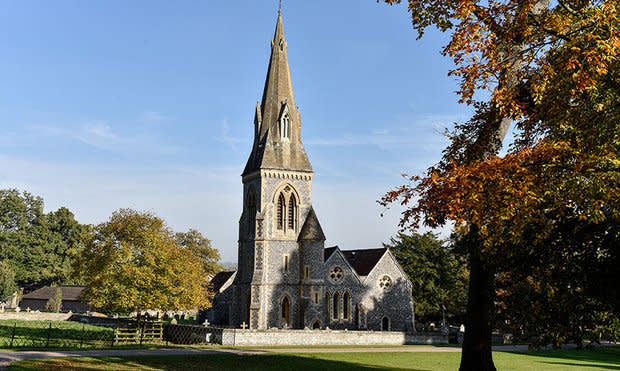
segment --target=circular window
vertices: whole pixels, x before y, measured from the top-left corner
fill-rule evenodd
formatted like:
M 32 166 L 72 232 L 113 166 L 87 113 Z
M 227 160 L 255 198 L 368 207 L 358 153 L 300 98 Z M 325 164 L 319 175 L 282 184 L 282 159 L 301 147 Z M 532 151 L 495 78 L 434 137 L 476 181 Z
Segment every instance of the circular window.
M 390 277 L 386 275 L 383 275 L 379 280 L 378 282 L 379 286 L 382 290 L 387 291 L 391 290 L 392 286 L 392 281 Z
M 337 282 L 342 280 L 343 276 L 344 276 L 342 268 L 341 268 L 337 266 L 336 267 L 332 267 L 330 270 L 329 277 L 333 282 Z

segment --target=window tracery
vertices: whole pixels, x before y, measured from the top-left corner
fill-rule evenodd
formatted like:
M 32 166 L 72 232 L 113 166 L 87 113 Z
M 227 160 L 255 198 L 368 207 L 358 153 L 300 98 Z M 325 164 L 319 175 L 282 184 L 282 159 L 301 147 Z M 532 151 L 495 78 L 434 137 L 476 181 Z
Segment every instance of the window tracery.
M 380 288 L 385 291 L 390 291 L 392 287 L 392 282 L 391 278 L 387 275 L 383 275 L 379 280 L 379 282 L 378 283 Z
M 341 281 L 344 275 L 343 269 L 337 266 L 335 266 L 331 268 L 329 273 L 329 277 L 333 282 L 337 282 Z

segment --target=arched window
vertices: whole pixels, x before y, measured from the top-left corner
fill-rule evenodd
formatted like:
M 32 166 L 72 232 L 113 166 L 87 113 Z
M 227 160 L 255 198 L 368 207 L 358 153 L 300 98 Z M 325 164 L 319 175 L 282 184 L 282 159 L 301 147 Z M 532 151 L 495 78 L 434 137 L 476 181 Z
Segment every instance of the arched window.
M 338 319 L 339 317 L 339 299 L 340 301 L 339 293 L 337 292 L 335 292 L 333 296 L 333 303 L 332 311 L 333 319 Z
M 312 329 L 320 329 L 321 327 L 321 323 L 317 320 L 315 320 L 312 325 Z
M 276 216 L 277 220 L 277 229 L 281 230 L 284 229 L 285 221 L 285 210 L 286 212 L 285 203 L 285 198 L 283 194 L 281 192 L 278 199 Z
M 248 230 L 253 234 L 255 230 L 256 214 L 256 202 L 253 190 L 252 189 L 248 192 L 247 201 L 247 208 L 249 217 L 248 218 Z
M 329 318 L 330 308 L 330 296 L 329 292 L 326 292 L 325 297 L 325 306 L 326 310 L 327 318 Z
M 344 319 L 348 319 L 349 317 L 350 307 L 349 309 L 350 303 L 350 296 L 348 292 L 345 292 L 343 295 L 343 317 Z
M 290 307 L 290 301 L 287 295 L 282 299 L 281 310 L 281 318 L 285 323 L 288 328 L 289 323 L 290 323 L 289 319 Z
M 282 138 L 289 138 L 290 140 L 290 117 L 288 113 L 287 112 L 282 119 L 281 124 L 281 132 Z
M 296 200 L 294 195 L 291 195 L 290 200 L 289 198 L 288 219 L 288 228 L 292 230 L 295 230 L 296 224 L 296 220 L 297 210 Z

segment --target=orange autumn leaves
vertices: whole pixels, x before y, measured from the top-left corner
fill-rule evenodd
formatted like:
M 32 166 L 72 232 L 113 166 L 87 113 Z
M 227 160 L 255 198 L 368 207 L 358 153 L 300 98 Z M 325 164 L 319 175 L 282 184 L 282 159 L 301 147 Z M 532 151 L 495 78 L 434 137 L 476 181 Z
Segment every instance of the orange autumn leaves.
M 602 221 L 607 216 L 620 217 L 620 160 L 616 155 L 608 154 L 603 162 L 601 156 L 584 156 L 566 143 L 549 143 L 544 141 L 533 147 L 509 154 L 502 158 L 494 157 L 464 166 L 460 166 L 454 163 L 448 171 L 431 170 L 426 177 L 413 176 L 408 178 L 410 182 L 386 194 L 380 202 L 385 205 L 396 201 L 407 207 L 400 226 L 417 228 L 423 224 L 432 227 L 438 227 L 450 221 L 455 223 L 457 232 L 465 233 L 470 224 L 478 226 L 478 232 L 486 247 L 508 244 L 518 244 L 523 234 L 534 224 L 542 227 L 537 232 L 542 241 L 554 226 L 548 222 L 548 211 L 553 210 L 556 218 L 563 213 L 567 215 L 578 215 L 580 219 L 595 223 Z
M 527 109 L 528 102 L 524 100 L 519 84 L 510 84 L 505 81 L 527 81 L 531 95 L 527 97 L 535 100 L 545 94 L 547 86 L 558 76 L 567 74 L 572 77 L 571 95 L 575 99 L 585 92 L 596 89 L 598 80 L 610 71 L 620 51 L 620 36 L 617 31 L 619 19 L 617 1 L 559 1 L 551 6 L 550 0 L 502 1 L 450 0 L 409 0 L 408 5 L 414 29 L 422 36 L 427 27 L 431 27 L 450 32 L 450 39 L 441 52 L 454 60 L 455 68 L 449 73 L 460 80 L 459 94 L 461 102 L 473 103 L 477 101 L 475 93 L 482 90 L 490 90 L 492 103 L 500 109 L 500 114 L 518 120 L 528 114 Z M 400 3 L 400 0 L 383 0 L 389 4 Z M 563 63 L 557 63 L 558 58 L 564 59 Z M 566 54 L 571 58 L 560 58 Z
M 459 96 L 461 101 L 476 104 L 477 112 L 471 121 L 458 125 L 450 135 L 453 144 L 445 150 L 443 160 L 425 175 L 409 177 L 409 183 L 388 192 L 379 203 L 385 206 L 397 201 L 406 207 L 399 226 L 418 228 L 422 223 L 435 228 L 452 221 L 461 233 L 474 224 L 486 247 L 517 244 L 528 226 L 537 225 L 541 241 L 552 228 L 553 218 L 565 216 L 596 224 L 607 218 L 617 218 L 620 207 L 620 86 L 619 60 L 620 38 L 617 1 L 563 1 L 532 0 L 526 1 L 410 0 L 408 4 L 414 28 L 422 35 L 427 26 L 450 32 L 450 40 L 442 52 L 453 59 L 456 67 L 450 72 L 460 80 Z M 501 118 L 513 119 L 515 140 L 504 157 L 494 156 L 492 138 Z M 478 103 L 475 93 L 487 89 L 491 94 L 487 104 Z M 401 1 L 385 0 L 389 4 Z

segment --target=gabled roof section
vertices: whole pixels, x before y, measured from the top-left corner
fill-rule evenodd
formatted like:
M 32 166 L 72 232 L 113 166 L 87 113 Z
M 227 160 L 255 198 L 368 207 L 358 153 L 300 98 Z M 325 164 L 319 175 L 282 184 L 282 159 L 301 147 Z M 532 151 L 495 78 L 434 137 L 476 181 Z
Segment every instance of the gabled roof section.
M 385 248 L 377 248 L 375 249 L 344 250 L 341 251 L 347 260 L 350 264 L 360 276 L 364 276 L 368 275 L 386 252 L 388 250 Z
M 84 290 L 85 286 L 64 286 L 54 287 L 46 286 L 29 293 L 23 296 L 22 299 L 34 299 L 47 300 L 51 298 L 55 295 L 58 288 L 60 288 L 62 293 L 62 300 L 81 300 L 78 298 L 81 293 Z
M 324 251 L 324 262 L 326 262 L 330 257 L 338 248 L 338 246 L 331 246 L 333 247 L 325 248 Z
M 287 53 L 287 43 L 285 39 L 281 12 L 279 12 L 274 36 L 271 42 L 271 54 L 261 102 L 257 107 L 261 110 L 254 115 L 261 120 L 255 120 L 255 132 L 254 145 L 243 173 L 244 176 L 260 169 L 273 169 L 294 170 L 308 172 L 312 172 L 312 168 L 300 138 L 301 134 L 301 121 L 298 109 L 295 102 Z M 280 115 L 284 105 L 288 106 L 290 121 L 290 139 L 283 145 L 279 124 Z M 256 124 L 260 121 L 260 125 Z
M 210 284 L 212 288 L 213 292 L 217 293 L 220 289 L 236 272 L 237 271 L 224 271 L 218 273 L 211 279 Z
M 311 207 L 299 234 L 298 241 L 325 241 L 325 236 L 322 230 L 321 226 L 315 213 L 312 207 Z

